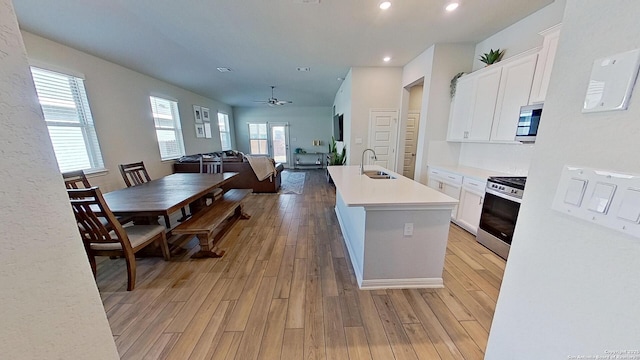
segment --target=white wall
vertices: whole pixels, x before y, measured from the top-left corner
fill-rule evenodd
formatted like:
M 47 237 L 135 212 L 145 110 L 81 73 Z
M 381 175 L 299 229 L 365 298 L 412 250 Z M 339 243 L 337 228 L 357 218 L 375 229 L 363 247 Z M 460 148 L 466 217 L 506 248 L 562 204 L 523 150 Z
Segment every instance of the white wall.
M 464 166 L 479 168 L 512 174 L 526 176 L 530 167 L 531 161 L 535 148 L 535 144 L 485 144 L 463 143 L 461 148 L 459 160 L 459 165 Z
M 53 150 L 37 99 L 27 62 L 26 54 L 10 0 L 0 0 L 0 100 L 0 152 L 1 156 L 0 177 L 4 189 L 0 192 L 2 234 L 0 238 L 0 320 L 0 353 L 4 359 L 119 359 L 103 307 L 72 213 L 67 195 L 55 161 Z
M 352 69 L 350 69 L 337 92 L 333 104 L 335 114 L 343 114 L 343 141 L 339 145 L 340 149 L 346 144 L 348 139 L 351 137 L 352 99 L 351 97 L 352 93 Z M 347 149 L 347 159 L 350 159 L 350 145 Z
M 409 112 L 420 112 L 422 107 L 423 89 L 423 83 L 419 83 L 410 87 L 409 94 Z
M 289 123 L 290 150 L 293 152 L 296 148 L 301 148 L 309 152 L 328 152 L 328 144 L 333 134 L 333 119 L 331 107 L 299 107 L 284 106 L 280 107 L 238 107 L 234 108 L 235 120 L 235 125 L 237 136 L 237 149 L 245 153 L 250 153 L 250 149 L 248 129 L 248 123 L 264 123 L 285 122 Z M 313 146 L 312 140 L 322 140 L 322 146 Z
M 400 111 L 400 101 L 402 74 L 402 68 L 396 67 L 355 67 L 351 69 L 352 75 L 352 114 L 350 128 L 351 132 L 346 140 L 348 154 L 347 163 L 351 165 L 354 164 L 360 164 L 362 152 L 369 147 L 368 143 L 370 110 L 375 109 L 392 109 Z M 356 138 L 362 138 L 362 144 L 356 144 Z
M 640 2 L 624 0 L 568 0 L 558 49 L 538 139 L 536 144 L 525 193 L 488 344 L 486 359 L 566 359 L 576 355 L 591 358 L 607 355 L 606 351 L 638 350 L 640 329 L 640 240 L 587 222 L 563 215 L 550 209 L 563 166 L 569 164 L 640 174 L 640 163 L 635 155 L 640 135 L 640 94 L 636 88 L 627 111 L 582 114 L 581 107 L 585 96 L 593 61 L 598 58 L 640 47 L 640 27 L 636 16 L 640 11 Z M 638 352 L 626 355 L 626 359 L 638 358 Z
M 92 185 L 100 186 L 105 192 L 120 188 L 125 186 L 118 169 L 119 164 L 143 160 L 152 178 L 164 176 L 173 172 L 172 166 L 173 161 L 161 161 L 155 133 L 149 100 L 150 95 L 177 100 L 182 124 L 186 154 L 216 151 L 221 149 L 220 140 L 217 124 L 217 110 L 228 113 L 233 125 L 233 114 L 230 107 L 222 103 L 215 101 L 88 54 L 23 31 L 24 39 L 29 59 L 35 65 L 48 67 L 54 70 L 85 75 L 85 84 L 106 168 L 110 171 L 89 178 Z M 194 128 L 195 122 L 192 109 L 193 104 L 207 107 L 212 111 L 212 139 L 196 138 Z

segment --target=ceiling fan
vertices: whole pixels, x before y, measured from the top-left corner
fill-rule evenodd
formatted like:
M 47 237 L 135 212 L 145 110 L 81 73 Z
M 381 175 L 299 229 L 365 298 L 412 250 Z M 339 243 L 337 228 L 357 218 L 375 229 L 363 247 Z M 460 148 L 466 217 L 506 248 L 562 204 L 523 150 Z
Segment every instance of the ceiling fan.
M 259 101 L 255 101 L 253 102 L 266 104 L 270 106 L 278 106 L 292 103 L 292 101 L 284 100 L 278 100 L 278 99 L 274 97 L 274 92 L 275 86 L 271 86 L 271 90 L 272 94 L 271 97 L 266 100 Z

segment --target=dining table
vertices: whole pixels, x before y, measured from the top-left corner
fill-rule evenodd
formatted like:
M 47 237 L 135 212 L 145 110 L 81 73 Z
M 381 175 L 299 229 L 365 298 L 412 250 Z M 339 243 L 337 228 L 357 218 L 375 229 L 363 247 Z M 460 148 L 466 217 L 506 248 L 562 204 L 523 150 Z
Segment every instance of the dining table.
M 140 219 L 147 218 L 151 223 L 153 218 L 157 220 L 157 216 L 162 216 L 166 219 L 173 213 L 188 205 L 193 215 L 206 206 L 205 195 L 226 183 L 240 173 L 234 172 L 224 172 L 215 174 L 197 173 L 176 173 L 138 185 L 113 191 L 104 194 L 104 198 L 111 211 L 117 216 L 133 216 Z M 170 224 L 166 223 L 167 228 L 170 228 Z

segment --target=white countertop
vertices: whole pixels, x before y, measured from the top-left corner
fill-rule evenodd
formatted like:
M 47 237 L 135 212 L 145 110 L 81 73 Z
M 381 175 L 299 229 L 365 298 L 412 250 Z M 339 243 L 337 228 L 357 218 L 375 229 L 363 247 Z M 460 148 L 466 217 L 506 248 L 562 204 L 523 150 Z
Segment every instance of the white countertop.
M 477 180 L 486 181 L 489 177 L 496 176 L 514 176 L 516 175 L 489 170 L 477 168 L 462 166 L 433 165 L 428 165 L 429 167 L 459 174 L 464 176 L 473 178 Z
M 349 206 L 354 206 L 411 207 L 421 206 L 426 207 L 433 206 L 453 208 L 459 201 L 401 175 L 378 166 L 365 166 L 365 170 L 381 170 L 393 175 L 396 179 L 372 179 L 365 175 L 360 175 L 359 166 L 329 166 L 328 170 L 344 202 Z

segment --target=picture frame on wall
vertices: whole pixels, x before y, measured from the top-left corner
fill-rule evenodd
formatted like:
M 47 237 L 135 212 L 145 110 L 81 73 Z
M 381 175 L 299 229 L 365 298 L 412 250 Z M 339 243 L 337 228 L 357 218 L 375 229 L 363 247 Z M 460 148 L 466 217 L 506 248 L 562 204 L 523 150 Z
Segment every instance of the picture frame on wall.
M 205 136 L 205 129 L 204 124 L 195 124 L 196 137 L 199 138 L 204 138 Z
M 202 120 L 205 122 L 209 122 L 210 120 L 210 109 L 208 108 L 203 107 L 201 108 L 202 112 Z
M 210 122 L 205 122 L 204 124 L 204 128 L 205 138 L 212 138 L 211 126 Z
M 202 114 L 202 110 L 201 106 L 193 105 L 194 116 L 196 124 L 197 123 L 202 123 L 203 121 Z

